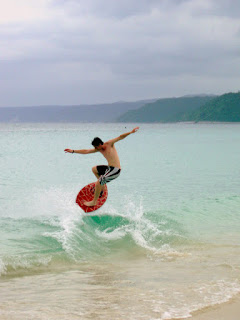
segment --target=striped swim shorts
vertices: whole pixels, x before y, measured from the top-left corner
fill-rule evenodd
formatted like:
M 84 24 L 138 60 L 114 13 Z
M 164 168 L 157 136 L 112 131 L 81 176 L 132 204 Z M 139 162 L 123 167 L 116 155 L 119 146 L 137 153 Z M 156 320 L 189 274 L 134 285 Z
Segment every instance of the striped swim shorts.
M 100 165 L 96 167 L 99 175 L 100 176 L 99 181 L 101 185 L 103 185 L 115 179 L 120 175 L 121 169 L 112 166 Z

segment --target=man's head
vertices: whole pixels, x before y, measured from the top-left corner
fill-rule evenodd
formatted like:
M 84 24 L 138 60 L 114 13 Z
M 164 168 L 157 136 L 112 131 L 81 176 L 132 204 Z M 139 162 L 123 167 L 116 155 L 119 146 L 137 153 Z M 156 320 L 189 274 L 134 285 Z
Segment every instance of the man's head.
M 95 137 L 92 142 L 92 144 L 94 147 L 94 148 L 98 150 L 102 148 L 101 147 L 104 143 L 103 142 L 99 137 Z

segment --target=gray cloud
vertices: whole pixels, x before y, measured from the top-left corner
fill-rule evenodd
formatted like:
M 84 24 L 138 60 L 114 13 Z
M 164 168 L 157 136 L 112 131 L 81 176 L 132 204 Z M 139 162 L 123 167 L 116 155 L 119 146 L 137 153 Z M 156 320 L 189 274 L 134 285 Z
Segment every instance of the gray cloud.
M 63 7 L 69 14 L 74 15 L 85 14 L 97 16 L 117 18 L 126 18 L 130 16 L 135 16 L 141 14 L 147 14 L 153 10 L 167 11 L 168 10 L 178 10 L 180 6 L 190 7 L 192 14 L 201 15 L 203 14 L 217 16 L 217 15 L 231 17 L 240 17 L 240 2 L 235 0 L 124 0 L 118 1 L 106 0 L 102 1 L 94 0 L 52 0 L 50 4 L 54 7 Z
M 2 98 L 0 105 L 13 105 L 94 103 L 121 100 L 126 100 L 207 92 L 217 93 L 237 89 L 239 57 L 239 40 L 240 20 L 236 19 L 239 6 L 237 2 L 220 0 L 184 0 L 180 1 L 138 0 L 133 1 L 89 0 L 54 0 L 47 9 L 49 13 L 45 20 L 40 20 L 0 24 L 0 38 L 1 50 L 0 55 L 1 81 L 0 94 Z
M 174 4 L 182 3 L 188 0 L 163 1 L 155 0 L 138 0 L 140 1 L 132 0 L 124 0 L 118 1 L 106 0 L 102 1 L 90 0 L 86 1 L 82 0 L 54 0 L 51 2 L 53 6 L 64 6 L 67 11 L 72 15 L 87 14 L 104 17 L 121 18 L 126 18 L 130 16 L 149 13 L 152 9 L 164 7 Z
M 214 2 L 213 0 L 213 7 L 211 11 L 210 12 L 211 14 L 216 15 L 228 17 L 239 18 L 240 16 L 240 2 L 235 0 L 218 0 L 220 1 L 215 0 Z

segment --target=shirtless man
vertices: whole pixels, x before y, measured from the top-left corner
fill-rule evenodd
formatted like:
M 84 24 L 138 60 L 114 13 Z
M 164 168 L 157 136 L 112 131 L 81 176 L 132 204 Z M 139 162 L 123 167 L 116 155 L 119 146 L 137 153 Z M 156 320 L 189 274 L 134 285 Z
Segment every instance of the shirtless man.
M 86 154 L 100 152 L 106 159 L 108 163 L 108 166 L 101 165 L 93 167 L 92 170 L 94 174 L 98 179 L 95 185 L 95 190 L 94 199 L 89 202 L 85 202 L 84 205 L 89 206 L 95 206 L 100 194 L 103 189 L 104 185 L 112 180 L 116 179 L 120 174 L 121 170 L 120 161 L 114 144 L 119 141 L 125 138 L 129 135 L 136 132 L 139 128 L 138 126 L 131 131 L 127 133 L 122 134 L 118 137 L 108 141 L 104 143 L 100 138 L 96 138 L 91 142 L 95 149 L 83 149 L 79 150 L 65 149 L 64 151 L 68 153 L 73 153 Z

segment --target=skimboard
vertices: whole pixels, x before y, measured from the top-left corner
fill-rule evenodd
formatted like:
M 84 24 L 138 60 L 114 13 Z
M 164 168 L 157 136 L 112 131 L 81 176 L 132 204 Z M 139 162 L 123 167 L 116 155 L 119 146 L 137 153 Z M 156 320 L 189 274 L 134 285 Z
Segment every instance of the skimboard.
M 100 208 L 106 201 L 108 196 L 108 192 L 107 185 L 105 185 L 104 191 L 102 191 L 99 197 L 96 205 L 90 207 L 83 204 L 85 201 L 89 201 L 88 202 L 93 200 L 95 191 L 95 182 L 89 184 L 83 188 L 82 188 L 78 194 L 76 199 L 76 203 L 87 213 L 87 212 L 91 212 L 96 210 Z

